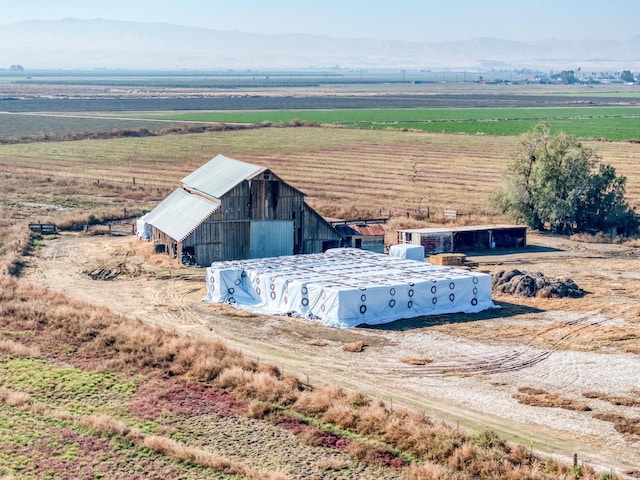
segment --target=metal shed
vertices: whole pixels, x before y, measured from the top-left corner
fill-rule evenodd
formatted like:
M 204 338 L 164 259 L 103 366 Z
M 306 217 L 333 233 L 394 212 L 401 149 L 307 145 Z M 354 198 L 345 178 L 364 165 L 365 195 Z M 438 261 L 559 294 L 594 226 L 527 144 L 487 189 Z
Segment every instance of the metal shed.
M 357 248 L 378 253 L 384 253 L 385 247 L 385 237 L 387 232 L 382 224 L 376 222 L 372 223 L 362 220 L 355 220 L 351 221 L 332 221 L 331 223 L 336 230 L 344 237 L 343 246 Z
M 163 251 L 188 263 L 206 266 L 215 261 L 235 260 L 307 253 L 318 253 L 341 245 L 342 236 L 316 212 L 305 203 L 303 193 L 285 182 L 267 168 L 218 155 L 198 169 L 182 179 L 182 185 L 164 200 L 151 212 L 143 218 L 151 228 L 151 239 L 156 245 L 157 250 Z
M 526 246 L 526 226 L 510 225 L 485 225 L 483 226 L 464 226 L 444 229 L 440 228 L 430 228 L 398 230 L 398 244 L 406 244 L 423 245 L 426 254 L 461 252 L 488 249 L 518 248 Z

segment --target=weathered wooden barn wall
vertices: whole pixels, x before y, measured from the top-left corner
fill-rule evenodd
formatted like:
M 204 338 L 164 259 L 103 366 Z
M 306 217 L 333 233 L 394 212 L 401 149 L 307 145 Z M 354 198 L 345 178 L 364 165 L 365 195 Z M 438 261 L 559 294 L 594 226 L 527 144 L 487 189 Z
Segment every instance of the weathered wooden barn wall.
M 340 247 L 342 238 L 334 228 L 316 212 L 304 203 L 303 220 L 303 248 L 301 253 L 319 253 L 331 248 L 335 248 Z
M 249 182 L 243 181 L 236 186 L 220 198 L 221 204 L 222 220 L 228 221 L 237 220 L 245 220 L 250 218 L 250 197 L 251 195 Z
M 250 222 L 246 220 L 236 221 L 223 221 L 215 219 L 217 215 L 215 214 L 203 223 L 182 242 L 183 247 L 193 247 L 197 265 L 202 266 L 209 266 L 213 261 L 247 259 L 249 251 L 249 240 Z

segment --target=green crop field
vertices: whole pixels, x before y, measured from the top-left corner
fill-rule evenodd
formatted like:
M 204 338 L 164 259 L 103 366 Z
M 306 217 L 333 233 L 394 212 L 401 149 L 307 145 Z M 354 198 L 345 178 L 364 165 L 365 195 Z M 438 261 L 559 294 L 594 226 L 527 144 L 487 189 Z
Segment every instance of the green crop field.
M 155 115 L 145 115 L 143 118 L 199 122 L 260 123 L 264 122 L 283 123 L 296 119 L 302 122 L 312 122 L 324 124 L 333 124 L 366 129 L 406 129 L 442 133 L 459 133 L 513 136 L 524 133 L 539 121 L 548 121 L 553 130 L 585 138 L 602 138 L 621 141 L 634 140 L 640 137 L 640 107 L 578 107 L 574 108 L 506 108 L 420 109 L 360 109 L 251 111 L 182 113 Z

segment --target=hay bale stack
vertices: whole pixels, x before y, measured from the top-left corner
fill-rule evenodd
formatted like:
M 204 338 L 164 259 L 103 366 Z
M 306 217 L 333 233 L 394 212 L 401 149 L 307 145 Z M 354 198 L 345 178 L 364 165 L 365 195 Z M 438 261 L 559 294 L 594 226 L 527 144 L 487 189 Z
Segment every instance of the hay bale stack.
M 442 254 L 433 255 L 429 257 L 429 263 L 436 265 L 449 266 L 461 266 L 465 264 L 466 258 L 466 254 L 456 253 L 444 253 Z

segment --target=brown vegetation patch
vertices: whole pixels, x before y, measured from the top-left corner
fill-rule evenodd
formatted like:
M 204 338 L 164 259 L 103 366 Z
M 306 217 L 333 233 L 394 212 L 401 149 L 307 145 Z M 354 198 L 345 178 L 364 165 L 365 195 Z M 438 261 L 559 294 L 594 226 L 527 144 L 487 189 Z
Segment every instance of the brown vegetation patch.
M 365 346 L 364 342 L 360 341 L 357 341 L 353 342 L 347 343 L 343 345 L 342 349 L 347 352 L 351 352 L 358 353 L 363 351 L 365 347 Z
M 560 408 L 577 411 L 589 411 L 592 409 L 585 404 L 585 403 L 562 397 L 558 394 L 546 392 L 546 391 L 539 389 L 527 387 L 518 388 L 518 393 L 513 396 L 519 403 L 532 406 L 556 408 Z
M 609 413 L 594 413 L 593 417 L 605 421 L 613 423 L 615 430 L 623 434 L 627 434 L 636 436 L 640 436 L 640 418 L 629 418 L 618 414 L 607 412 Z
M 552 277 L 547 277 L 543 274 L 539 272 L 533 273 L 522 272 L 516 269 L 511 270 L 502 270 L 493 276 L 492 287 L 494 291 L 505 294 L 524 297 L 561 298 L 567 297 L 574 298 L 582 298 L 586 293 L 582 288 L 578 287 L 572 279 L 560 279 Z
M 246 402 L 239 401 L 229 393 L 217 391 L 213 388 L 208 388 L 199 384 L 187 383 L 178 379 L 171 382 L 165 381 L 150 381 L 141 386 L 128 406 L 128 411 L 135 414 L 138 418 L 152 420 L 164 414 L 195 415 L 202 415 L 212 412 L 226 416 L 244 414 L 247 410 Z
M 582 394 L 586 398 L 593 398 L 602 400 L 610 403 L 614 405 L 625 406 L 640 406 L 640 398 L 635 398 L 609 395 L 603 392 L 599 392 L 590 391 Z
M 426 357 L 405 357 L 401 359 L 402 362 L 411 365 L 425 365 L 433 362 L 432 358 Z

